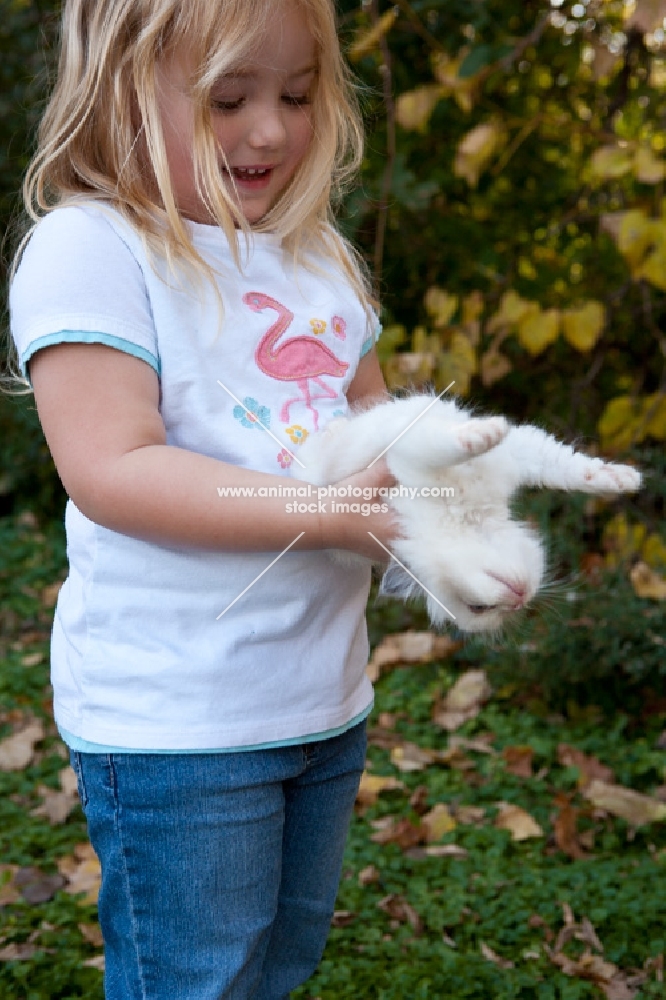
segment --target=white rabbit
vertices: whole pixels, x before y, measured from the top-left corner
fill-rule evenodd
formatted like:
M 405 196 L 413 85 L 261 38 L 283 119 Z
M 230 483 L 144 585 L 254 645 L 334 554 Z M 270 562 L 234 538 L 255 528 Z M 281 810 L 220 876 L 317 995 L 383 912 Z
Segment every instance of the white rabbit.
M 429 616 L 436 626 L 452 620 L 460 630 L 471 632 L 495 632 L 532 600 L 542 584 L 545 568 L 544 548 L 535 530 L 511 517 L 510 500 L 521 486 L 536 486 L 603 494 L 637 491 L 641 486 L 641 473 L 629 466 L 611 464 L 575 451 L 533 425 L 511 427 L 503 417 L 474 417 L 454 403 L 422 394 L 387 402 L 330 422 L 323 431 L 310 437 L 298 454 L 306 468 L 298 476 L 318 486 L 334 484 L 363 469 L 384 453 L 390 470 L 404 489 L 392 489 L 391 503 L 399 515 L 404 538 L 395 539 L 390 548 L 398 561 L 390 564 L 383 581 L 382 591 L 405 599 L 425 590 Z M 346 553 L 334 552 L 334 559 L 363 558 Z M 423 487 L 428 491 L 441 495 L 422 496 Z M 384 556 L 378 543 L 378 560 Z

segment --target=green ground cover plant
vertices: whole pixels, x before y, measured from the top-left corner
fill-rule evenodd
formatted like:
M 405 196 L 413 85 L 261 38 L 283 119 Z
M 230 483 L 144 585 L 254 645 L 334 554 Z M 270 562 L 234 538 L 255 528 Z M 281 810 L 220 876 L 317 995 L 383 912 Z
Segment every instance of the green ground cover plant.
M 368 608 L 376 662 L 387 643 L 407 633 L 431 649 L 414 664 L 408 654 L 386 659 L 376 684 L 377 702 L 370 723 L 368 766 L 349 841 L 333 930 L 319 971 L 295 1000 L 439 998 L 654 998 L 663 996 L 666 900 L 661 890 L 666 862 L 666 701 L 652 689 L 661 668 L 633 675 L 630 658 L 615 662 L 615 686 L 584 678 L 596 665 L 589 633 L 570 624 L 589 615 L 601 599 L 648 617 L 653 635 L 664 636 L 664 602 L 637 598 L 624 565 L 601 581 L 567 579 L 566 587 L 502 644 L 459 643 L 455 635 L 430 638 L 421 609 L 373 600 Z M 51 717 L 48 677 L 48 637 L 57 587 L 65 568 L 62 526 L 26 512 L 0 520 L 2 639 L 0 652 L 0 999 L 61 1000 L 102 997 L 101 944 L 93 899 L 98 873 L 86 843 L 85 823 L 73 789 L 63 777 L 68 762 Z M 589 776 L 644 796 L 655 819 L 635 823 L 589 800 Z M 488 685 L 469 720 L 450 732 L 441 724 L 448 692 L 471 671 L 484 671 Z M 570 534 L 553 542 L 553 561 L 564 573 L 587 552 L 575 504 L 568 512 Z M 599 649 L 622 643 L 618 614 L 599 628 Z M 545 496 L 526 499 L 526 515 L 549 519 Z M 573 681 L 566 671 L 570 634 L 581 635 Z M 558 644 L 562 652 L 559 683 L 548 677 Z

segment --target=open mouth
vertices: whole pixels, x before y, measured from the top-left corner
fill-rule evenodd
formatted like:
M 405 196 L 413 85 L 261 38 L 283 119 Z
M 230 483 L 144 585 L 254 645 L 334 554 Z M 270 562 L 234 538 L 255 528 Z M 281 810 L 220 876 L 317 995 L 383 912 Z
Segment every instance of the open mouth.
M 232 167 L 230 172 L 237 183 L 259 187 L 268 183 L 270 179 L 273 169 L 272 167 Z

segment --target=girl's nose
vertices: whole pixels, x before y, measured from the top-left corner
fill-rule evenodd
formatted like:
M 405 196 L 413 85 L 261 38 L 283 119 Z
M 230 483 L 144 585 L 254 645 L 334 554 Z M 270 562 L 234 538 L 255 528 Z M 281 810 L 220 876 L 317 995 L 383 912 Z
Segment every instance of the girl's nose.
M 275 107 L 262 107 L 254 118 L 248 138 L 249 144 L 256 148 L 268 147 L 277 148 L 283 144 L 286 138 L 286 131 L 283 119 L 282 109 Z

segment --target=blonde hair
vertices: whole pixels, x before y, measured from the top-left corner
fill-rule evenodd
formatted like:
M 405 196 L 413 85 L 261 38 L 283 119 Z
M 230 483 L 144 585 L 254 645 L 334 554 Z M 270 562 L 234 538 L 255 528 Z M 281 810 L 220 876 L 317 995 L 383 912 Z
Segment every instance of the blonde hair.
M 168 167 L 158 106 L 156 73 L 159 63 L 183 44 L 188 48 L 196 72 L 190 86 L 194 110 L 193 164 L 198 195 L 213 220 L 224 230 L 239 267 L 239 233 L 250 239 L 250 228 L 225 189 L 219 164 L 220 154 L 211 125 L 210 92 L 221 75 L 239 67 L 269 30 L 285 0 L 64 0 L 61 49 L 56 83 L 39 129 L 38 148 L 25 177 L 23 192 L 25 207 L 33 223 L 59 205 L 99 199 L 114 206 L 139 231 L 151 252 L 188 263 L 200 274 L 213 275 L 196 250 L 177 207 Z M 297 263 L 304 263 L 313 247 L 344 272 L 368 311 L 372 302 L 366 270 L 359 255 L 336 229 L 332 208 L 359 167 L 363 148 L 363 130 L 354 88 L 340 50 L 332 0 L 288 0 L 305 14 L 317 48 L 317 71 L 312 96 L 314 131 L 308 151 L 286 190 L 255 229 L 278 233 Z M 146 156 L 152 169 L 146 171 Z

